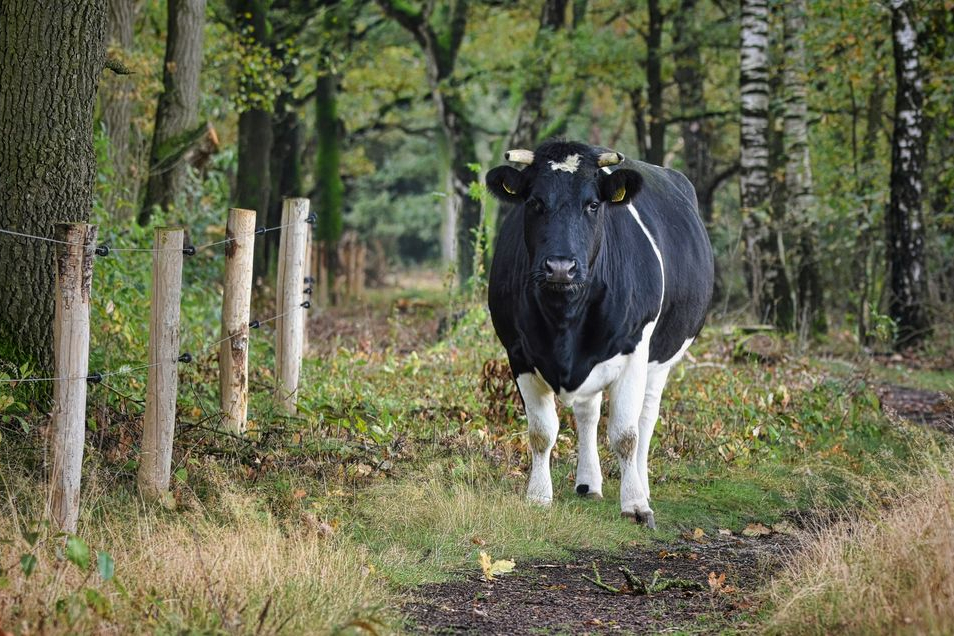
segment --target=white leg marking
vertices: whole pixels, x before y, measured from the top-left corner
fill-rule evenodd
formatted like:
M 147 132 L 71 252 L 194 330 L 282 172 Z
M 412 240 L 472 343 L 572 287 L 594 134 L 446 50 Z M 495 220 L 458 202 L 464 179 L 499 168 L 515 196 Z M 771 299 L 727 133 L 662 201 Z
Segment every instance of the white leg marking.
M 532 465 L 527 494 L 528 501 L 548 506 L 552 500 L 552 484 L 550 472 L 550 454 L 556 440 L 559 425 L 553 391 L 533 374 L 524 372 L 516 380 L 523 399 L 528 420 L 529 444 L 531 449 Z
M 573 408 L 577 426 L 578 442 L 578 459 L 575 482 L 578 494 L 585 495 L 592 498 L 602 498 L 602 478 L 597 443 L 597 435 L 601 404 L 602 393 L 598 393 L 585 400 L 575 402 Z
M 610 387 L 609 392 L 610 404 L 609 408 L 608 437 L 609 444 L 619 460 L 621 476 L 620 489 L 620 503 L 623 514 L 651 517 L 652 513 L 648 503 L 648 495 L 640 478 L 637 467 L 637 448 L 640 440 L 638 422 L 643 405 L 648 373 L 648 360 L 649 342 L 655 323 L 649 323 L 644 330 L 640 341 L 620 376 Z
M 669 374 L 670 365 L 659 366 L 651 364 L 648 374 L 644 399 L 638 425 L 639 435 L 636 460 L 638 473 L 648 500 L 650 493 L 648 473 L 648 456 L 651 438 L 657 421 L 662 394 Z

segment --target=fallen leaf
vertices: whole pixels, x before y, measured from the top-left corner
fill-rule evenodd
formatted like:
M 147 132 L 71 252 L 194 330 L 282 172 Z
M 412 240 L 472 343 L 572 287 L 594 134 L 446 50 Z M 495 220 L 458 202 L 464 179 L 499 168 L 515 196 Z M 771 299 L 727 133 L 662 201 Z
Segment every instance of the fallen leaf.
M 479 537 L 476 536 L 472 537 L 471 542 L 475 545 L 481 546 L 485 546 L 486 545 L 486 541 Z
M 495 576 L 512 572 L 515 567 L 515 562 L 511 560 L 492 560 L 488 553 L 484 551 L 480 551 L 478 557 L 478 562 L 483 572 L 485 579 L 489 581 L 494 580 Z
M 303 489 L 296 489 L 293 493 L 293 497 L 296 499 L 301 499 L 306 497 L 307 496 L 307 492 Z
M 723 588 L 725 580 L 725 573 L 722 573 L 717 576 L 714 571 L 711 571 L 708 576 L 708 582 L 710 589 L 711 593 L 715 594 L 719 592 Z
M 749 523 L 741 532 L 742 535 L 748 537 L 754 537 L 768 535 L 772 533 L 772 530 L 761 523 Z
M 726 536 L 732 536 L 732 531 L 729 529 L 719 529 L 718 531 L 719 535 Z

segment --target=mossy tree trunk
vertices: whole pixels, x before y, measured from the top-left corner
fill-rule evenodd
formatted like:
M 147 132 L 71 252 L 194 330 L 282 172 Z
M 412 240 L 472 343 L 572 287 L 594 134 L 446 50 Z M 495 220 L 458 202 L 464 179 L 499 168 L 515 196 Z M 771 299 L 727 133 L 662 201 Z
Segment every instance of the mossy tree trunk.
M 188 169 L 182 157 L 194 141 L 198 117 L 199 79 L 202 64 L 206 0 L 168 0 L 166 48 L 163 67 L 163 91 L 159 98 L 149 162 L 149 171 L 145 197 L 138 216 L 139 225 L 148 225 L 155 205 L 165 209 L 171 205 L 182 187 Z
M 93 115 L 99 78 L 105 61 L 106 0 L 78 0 L 68 3 L 51 0 L 3 0 L 0 4 L 0 228 L 52 238 L 55 222 L 81 222 L 89 220 L 97 165 L 92 144 Z M 16 363 L 34 361 L 41 373 L 52 368 L 53 270 L 53 245 L 36 240 L 4 235 L 0 237 L 0 360 Z
M 341 136 L 342 125 L 337 116 L 337 78 L 332 72 L 326 71 L 317 78 L 315 95 L 316 103 L 316 117 L 315 121 L 318 144 L 315 174 L 317 225 L 317 237 L 327 245 L 325 252 L 327 259 L 325 266 L 328 282 L 329 297 L 332 303 L 338 302 L 334 292 L 334 283 L 339 267 L 337 260 L 337 244 L 343 232 L 343 200 L 344 188 L 340 172 L 341 148 L 342 143 Z

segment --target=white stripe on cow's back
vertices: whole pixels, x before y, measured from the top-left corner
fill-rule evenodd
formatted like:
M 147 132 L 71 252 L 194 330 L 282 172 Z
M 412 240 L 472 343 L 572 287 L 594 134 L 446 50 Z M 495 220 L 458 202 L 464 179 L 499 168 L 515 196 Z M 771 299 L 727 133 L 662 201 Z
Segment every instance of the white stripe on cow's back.
M 656 317 L 656 322 L 660 318 L 663 306 L 663 302 L 665 295 L 666 283 L 665 270 L 661 253 L 654 239 L 643 222 L 633 203 L 629 202 L 627 207 L 633 217 L 637 222 L 649 241 L 659 263 L 661 276 L 661 283 L 662 285 L 659 310 Z

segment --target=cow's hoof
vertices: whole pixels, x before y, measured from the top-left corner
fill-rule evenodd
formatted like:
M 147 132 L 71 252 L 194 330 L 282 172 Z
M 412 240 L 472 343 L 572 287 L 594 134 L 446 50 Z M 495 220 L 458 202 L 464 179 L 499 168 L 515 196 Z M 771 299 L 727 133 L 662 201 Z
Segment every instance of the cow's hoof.
M 588 499 L 595 500 L 602 500 L 603 498 L 602 494 L 597 491 L 591 491 L 589 486 L 585 484 L 580 484 L 576 486 L 576 492 L 579 496 L 584 497 Z
M 637 511 L 629 512 L 625 511 L 621 513 L 622 517 L 626 518 L 639 525 L 646 525 L 648 529 L 655 530 L 656 526 L 654 518 L 654 514 L 651 510 L 644 512 Z

